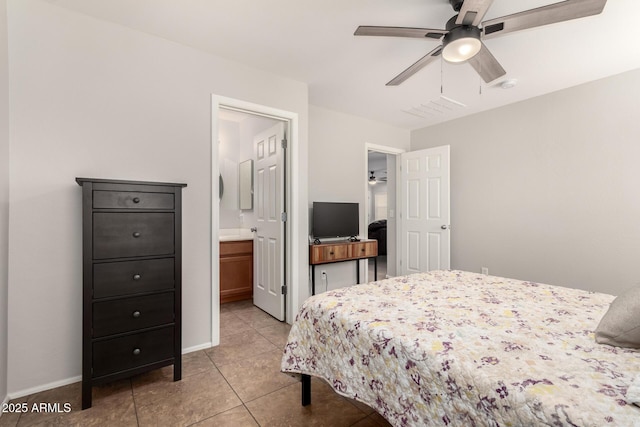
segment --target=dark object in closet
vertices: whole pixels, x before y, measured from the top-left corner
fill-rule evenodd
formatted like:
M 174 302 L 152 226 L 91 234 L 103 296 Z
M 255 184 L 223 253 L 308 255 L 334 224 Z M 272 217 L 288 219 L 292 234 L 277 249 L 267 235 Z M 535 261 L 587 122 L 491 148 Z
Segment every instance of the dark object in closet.
M 374 239 L 378 241 L 378 255 L 387 255 L 387 221 L 385 218 L 384 220 L 380 220 L 370 223 L 368 227 L 368 239 Z

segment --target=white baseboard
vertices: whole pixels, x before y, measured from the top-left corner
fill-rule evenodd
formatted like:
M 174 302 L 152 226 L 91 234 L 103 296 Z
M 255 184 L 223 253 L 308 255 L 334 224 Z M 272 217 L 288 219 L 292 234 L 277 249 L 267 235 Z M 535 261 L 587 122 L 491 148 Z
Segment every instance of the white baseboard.
M 9 393 L 3 402 L 5 403 L 12 399 L 16 399 L 36 393 L 82 381 L 82 376 L 77 376 L 45 384 L 22 390 Z M 210 342 L 209 342 L 183 349 L 181 354 L 185 354 L 205 349 L 211 348 L 212 346 Z
M 210 342 L 206 342 L 208 343 L 205 343 L 194 346 L 187 348 L 183 348 L 182 353 L 183 354 L 185 354 L 193 352 L 211 348 L 212 347 L 212 343 Z
M 8 397 L 11 399 L 14 399 L 30 395 L 36 393 L 71 384 L 82 381 L 82 375 L 73 377 L 45 384 L 22 390 L 14 392 L 9 393 Z

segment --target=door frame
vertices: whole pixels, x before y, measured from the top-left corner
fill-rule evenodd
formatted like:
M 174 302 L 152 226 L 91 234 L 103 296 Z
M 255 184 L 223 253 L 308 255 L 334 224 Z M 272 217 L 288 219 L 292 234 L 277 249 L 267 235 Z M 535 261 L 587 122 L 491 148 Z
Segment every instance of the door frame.
M 400 148 L 369 143 L 364 143 L 364 166 L 365 168 L 361 176 L 365 177 L 364 182 L 364 195 L 365 207 L 368 199 L 369 187 L 368 180 L 369 172 L 368 155 L 369 151 L 373 151 L 396 156 L 396 175 L 395 179 L 396 185 L 395 191 L 396 201 L 394 208 L 396 213 L 396 225 L 400 205 L 399 198 L 399 169 L 397 166 L 398 155 L 407 152 L 407 150 Z M 364 232 L 363 235 L 368 239 L 368 234 L 367 213 L 365 208 L 360 216 L 361 228 Z M 395 238 L 396 244 L 396 258 L 395 262 L 396 266 L 396 273 L 398 270 L 400 256 L 398 255 L 399 239 L 398 227 L 396 226 L 396 234 Z M 368 282 L 368 261 L 364 263 L 363 270 L 360 271 L 361 277 L 365 277 L 365 282 Z
M 286 247 L 283 262 L 285 266 L 283 278 L 287 287 L 287 293 L 285 299 L 285 321 L 290 323 L 293 318 L 293 313 L 299 308 L 293 303 L 299 300 L 299 288 L 293 284 L 292 279 L 299 276 L 300 241 L 298 229 L 292 226 L 292 221 L 300 216 L 297 208 L 298 204 L 299 184 L 299 166 L 296 155 L 292 155 L 299 145 L 299 115 L 295 113 L 267 106 L 227 97 L 211 94 L 211 249 L 211 346 L 219 346 L 220 338 L 220 322 L 219 243 L 219 192 L 218 177 L 220 172 L 219 167 L 219 146 L 218 142 L 219 128 L 218 124 L 220 107 L 243 112 L 250 114 L 265 116 L 284 121 L 287 134 L 287 154 L 285 158 L 285 171 L 286 181 L 285 185 L 286 209 L 288 218 L 284 226 L 285 242 Z

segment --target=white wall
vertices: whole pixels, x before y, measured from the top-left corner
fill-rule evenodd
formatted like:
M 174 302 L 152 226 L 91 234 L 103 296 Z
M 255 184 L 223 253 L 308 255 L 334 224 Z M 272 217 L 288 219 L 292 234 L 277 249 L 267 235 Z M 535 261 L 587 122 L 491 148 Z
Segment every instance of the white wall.
M 412 150 L 451 144 L 452 268 L 479 272 L 485 265 L 491 274 L 616 294 L 640 282 L 640 199 L 638 191 L 640 180 L 640 145 L 638 137 L 640 133 L 640 69 L 483 113 L 412 132 L 411 143 Z
M 238 197 L 238 166 L 240 155 L 241 144 L 240 133 L 240 124 L 234 121 L 230 121 L 219 119 L 219 126 L 218 136 L 219 144 L 219 160 L 220 174 L 222 175 L 224 188 L 223 194 L 220 200 L 220 216 L 219 225 L 221 229 L 236 228 L 240 228 Z
M 310 120 L 309 129 L 309 211 L 313 201 L 333 201 L 356 202 L 360 203 L 360 235 L 365 234 L 365 216 L 367 204 L 366 195 L 367 185 L 366 158 L 365 143 L 405 149 L 409 149 L 410 131 L 396 127 L 311 105 L 309 109 Z M 320 278 L 320 270 L 326 270 L 329 277 L 329 289 L 355 284 L 356 276 L 354 262 L 318 266 L 316 272 L 316 287 L 321 291 L 325 290 Z
M 257 224 L 253 209 L 247 210 L 241 210 L 239 206 L 239 164 L 251 158 L 255 163 L 256 157 L 254 147 L 254 136 L 270 128 L 279 122 L 279 120 L 251 114 L 241 114 L 245 117 L 238 120 L 219 120 L 219 160 L 220 168 L 224 181 L 224 193 L 220 202 L 220 228 L 250 228 Z
M 74 181 L 76 176 L 186 182 L 183 199 L 183 349 L 206 345 L 211 339 L 211 153 L 211 93 L 300 114 L 299 145 L 293 150 L 303 172 L 307 166 L 308 91 L 306 85 L 268 74 L 171 42 L 72 12 L 38 0 L 9 0 L 8 5 L 11 106 L 11 168 L 9 284 L 9 392 L 14 396 L 74 379 L 81 372 L 81 190 Z M 300 176 L 299 211 L 307 212 L 307 176 Z M 294 280 L 306 289 L 307 269 L 304 257 L 299 267 L 302 274 Z M 304 245 L 308 217 L 294 218 L 294 226 L 303 230 Z
M 256 115 L 250 115 L 240 122 L 240 148 L 238 160 L 239 163 L 251 159 L 254 161 L 254 168 L 255 170 L 256 154 L 256 150 L 254 146 L 254 138 L 259 134 L 271 128 L 281 121 Z M 256 201 L 254 197 L 253 209 L 238 210 L 237 212 L 242 216 L 238 226 L 245 229 L 257 226 Z M 303 237 L 306 238 L 307 230 L 303 231 Z M 254 169 L 254 187 L 255 185 L 255 171 Z M 306 215 L 306 209 L 304 209 L 303 215 Z M 291 323 L 294 319 L 287 319 Z M 291 317 L 296 317 L 294 312 Z M 304 269 L 306 274 L 307 268 Z M 304 300 L 307 296 L 306 292 Z
M 8 242 L 9 220 L 9 112 L 8 67 L 6 5 L 6 0 L 0 0 L 0 403 L 4 402 L 7 394 L 7 332 L 8 324 L 7 320 L 8 304 L 7 294 L 8 290 Z

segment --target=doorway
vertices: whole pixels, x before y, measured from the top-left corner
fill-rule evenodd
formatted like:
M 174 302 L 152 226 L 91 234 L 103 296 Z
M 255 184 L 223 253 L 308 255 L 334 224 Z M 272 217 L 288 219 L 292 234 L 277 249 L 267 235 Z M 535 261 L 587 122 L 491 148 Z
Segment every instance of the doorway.
M 290 320 L 291 300 L 297 300 L 298 290 L 287 286 L 295 271 L 292 260 L 293 240 L 291 221 L 287 221 L 292 203 L 290 180 L 293 176 L 290 156 L 285 155 L 291 145 L 295 144 L 297 132 L 297 114 L 236 100 L 214 96 L 212 98 L 212 206 L 211 210 L 212 244 L 211 250 L 212 256 L 211 345 L 219 345 L 220 329 L 220 295 L 223 288 L 221 281 L 221 245 L 224 241 L 249 240 L 249 246 L 253 245 L 253 262 L 254 282 L 252 303 L 259 304 L 255 299 L 257 286 L 267 290 L 276 302 L 269 307 L 258 307 L 280 321 Z M 280 135 L 258 142 L 258 136 L 275 127 L 281 129 Z M 259 217 L 266 212 L 270 215 L 268 219 L 272 222 L 268 236 L 261 233 L 266 228 Z M 277 151 L 279 157 L 264 168 L 258 161 Z M 258 149 L 264 155 L 259 158 Z M 243 196 L 241 189 L 249 193 Z M 259 241 L 268 243 L 261 246 Z
M 397 184 L 397 175 L 396 170 L 397 158 L 404 150 L 395 148 L 370 144 L 365 144 L 366 172 L 363 176 L 365 177 L 366 207 L 364 214 L 364 230 L 366 230 L 366 238 L 378 240 L 377 279 L 380 280 L 397 275 L 398 252 L 397 239 Z M 374 279 L 373 263 L 368 263 L 367 280 L 370 281 Z

